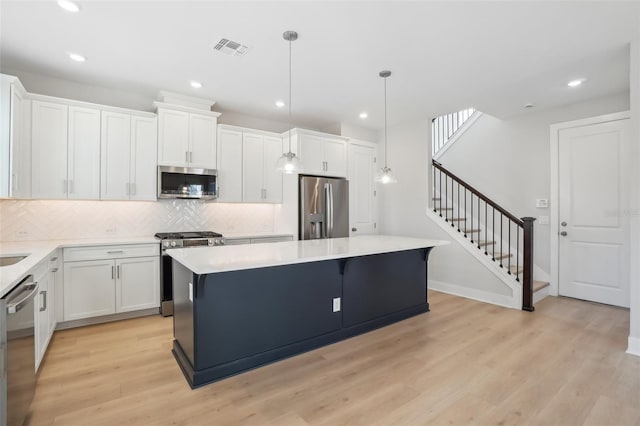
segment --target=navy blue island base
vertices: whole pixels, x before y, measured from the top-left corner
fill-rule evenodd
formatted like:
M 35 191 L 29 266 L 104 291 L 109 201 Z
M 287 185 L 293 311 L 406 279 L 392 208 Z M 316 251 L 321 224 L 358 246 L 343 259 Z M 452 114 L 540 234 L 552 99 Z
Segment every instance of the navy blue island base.
M 189 384 L 194 388 L 279 360 L 357 335 L 429 311 L 427 296 L 427 261 L 431 247 L 418 249 L 278 266 L 198 275 L 173 259 L 174 329 L 173 353 Z

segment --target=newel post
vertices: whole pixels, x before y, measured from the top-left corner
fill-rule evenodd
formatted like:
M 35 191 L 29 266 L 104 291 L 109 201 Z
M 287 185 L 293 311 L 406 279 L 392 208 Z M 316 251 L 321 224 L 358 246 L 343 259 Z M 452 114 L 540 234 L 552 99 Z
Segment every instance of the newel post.
M 522 303 L 522 309 L 526 311 L 534 312 L 533 299 L 533 234 L 535 218 L 531 217 L 520 218 L 523 222 L 523 268 L 524 266 L 522 284 L 523 288 Z

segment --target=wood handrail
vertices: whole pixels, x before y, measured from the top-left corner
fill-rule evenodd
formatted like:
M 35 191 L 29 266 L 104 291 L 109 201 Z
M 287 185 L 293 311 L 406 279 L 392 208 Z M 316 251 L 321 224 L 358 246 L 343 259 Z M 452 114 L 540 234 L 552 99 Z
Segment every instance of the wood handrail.
M 466 188 L 488 204 L 500 212 L 520 227 L 524 229 L 524 222 L 520 219 L 515 216 L 483 194 L 475 188 L 448 170 L 440 163 L 435 160 L 432 161 L 433 166 L 444 173 L 451 178 Z

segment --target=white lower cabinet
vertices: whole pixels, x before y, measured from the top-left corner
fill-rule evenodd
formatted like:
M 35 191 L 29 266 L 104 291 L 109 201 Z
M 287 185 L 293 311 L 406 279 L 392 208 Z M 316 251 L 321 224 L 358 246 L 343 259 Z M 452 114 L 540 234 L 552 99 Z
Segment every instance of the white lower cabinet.
M 48 258 L 35 268 L 34 279 L 38 284 L 38 293 L 34 307 L 35 360 L 35 370 L 37 371 L 45 354 L 55 327 L 56 322 L 55 317 L 55 281 L 52 282 Z
M 159 307 L 159 247 L 156 243 L 146 245 L 110 246 L 76 248 L 64 249 L 64 321 L 70 321 L 123 312 Z

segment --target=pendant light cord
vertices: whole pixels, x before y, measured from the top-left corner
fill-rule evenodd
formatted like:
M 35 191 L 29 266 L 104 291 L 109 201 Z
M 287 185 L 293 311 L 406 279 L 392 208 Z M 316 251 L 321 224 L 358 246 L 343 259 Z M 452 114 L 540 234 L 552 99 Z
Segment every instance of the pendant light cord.
M 290 126 L 289 133 L 289 153 L 291 153 L 291 132 L 292 122 L 291 115 L 292 83 L 292 41 L 293 40 L 289 39 L 289 99 L 288 106 L 289 106 L 288 110 L 289 128 Z
M 384 77 L 384 102 L 385 106 L 384 111 L 384 115 L 385 135 L 385 170 L 387 167 L 387 115 L 387 77 Z

